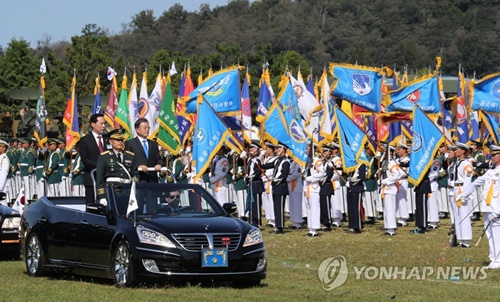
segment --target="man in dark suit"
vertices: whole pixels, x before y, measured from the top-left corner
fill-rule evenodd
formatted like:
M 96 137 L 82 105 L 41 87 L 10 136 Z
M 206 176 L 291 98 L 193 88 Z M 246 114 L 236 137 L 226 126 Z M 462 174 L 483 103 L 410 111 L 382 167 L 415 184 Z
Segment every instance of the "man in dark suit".
M 125 145 L 125 150 L 135 153 L 135 163 L 141 171 L 146 171 L 147 167 L 154 167 L 156 171 L 146 172 L 139 172 L 139 182 L 159 182 L 158 174 L 163 164 L 159 151 L 158 144 L 154 141 L 147 139 L 149 135 L 150 127 L 148 120 L 144 118 L 139 118 L 134 125 L 137 135 L 134 139 L 127 141 Z
M 361 197 L 364 190 L 364 182 L 366 174 L 366 166 L 364 163 L 360 163 L 353 172 L 351 172 L 346 184 L 347 190 L 347 199 L 349 222 L 349 229 L 346 233 L 354 234 L 361 233 L 362 223 L 362 211 L 361 213 L 362 201 Z
M 96 168 L 98 158 L 101 152 L 108 150 L 109 143 L 108 138 L 103 136 L 103 133 L 105 129 L 105 122 L 103 114 L 93 114 L 90 118 L 90 124 L 92 131 L 80 139 L 80 154 L 84 167 L 84 180 L 86 203 L 95 203 L 96 198 L 90 172 Z

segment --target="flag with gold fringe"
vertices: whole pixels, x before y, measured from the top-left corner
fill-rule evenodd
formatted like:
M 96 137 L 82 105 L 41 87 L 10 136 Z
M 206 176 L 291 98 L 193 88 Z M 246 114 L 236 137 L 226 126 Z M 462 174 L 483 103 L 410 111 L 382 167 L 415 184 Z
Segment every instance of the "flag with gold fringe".
M 71 89 L 71 94 L 67 104 L 63 119 L 63 123 L 67 126 L 66 133 L 66 150 L 71 150 L 75 145 L 79 141 L 80 137 L 78 117 L 78 112 L 76 96 L 75 90 L 76 82 L 76 76 L 74 76 L 72 80 Z

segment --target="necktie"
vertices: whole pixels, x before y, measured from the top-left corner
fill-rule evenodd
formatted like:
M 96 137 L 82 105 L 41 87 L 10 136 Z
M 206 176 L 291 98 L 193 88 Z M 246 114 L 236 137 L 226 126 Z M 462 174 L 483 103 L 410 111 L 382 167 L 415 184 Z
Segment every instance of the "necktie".
M 99 150 L 101 153 L 104 152 L 104 149 L 103 145 L 100 134 L 97 138 L 98 138 L 98 144 Z
M 147 141 L 145 138 L 142 142 L 143 144 L 143 148 L 145 152 L 146 158 L 148 158 L 148 150 Z
M 122 155 L 120 151 L 117 155 L 119 162 L 122 163 Z

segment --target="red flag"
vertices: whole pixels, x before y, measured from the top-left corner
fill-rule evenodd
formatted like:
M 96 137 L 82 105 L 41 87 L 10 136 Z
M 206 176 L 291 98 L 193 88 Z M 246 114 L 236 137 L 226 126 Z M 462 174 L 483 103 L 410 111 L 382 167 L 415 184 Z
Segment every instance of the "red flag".
M 104 116 L 105 121 L 115 129 L 117 129 L 121 126 L 119 124 L 115 119 L 115 115 L 118 108 L 117 87 L 116 81 L 116 77 L 113 76 L 112 80 L 112 84 L 109 96 L 108 98 L 108 102 L 105 109 Z

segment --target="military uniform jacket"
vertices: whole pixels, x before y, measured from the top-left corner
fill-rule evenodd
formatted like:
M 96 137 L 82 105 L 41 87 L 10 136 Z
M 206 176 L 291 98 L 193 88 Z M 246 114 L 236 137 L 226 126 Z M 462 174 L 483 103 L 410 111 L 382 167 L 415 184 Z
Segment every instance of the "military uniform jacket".
M 7 182 L 8 175 L 10 168 L 10 161 L 7 155 L 6 154 L 2 154 L 1 156 L 0 154 L 0 192 L 5 192 L 6 194 L 5 189 Z
M 448 161 L 445 157 L 444 154 L 443 154 L 438 157 L 438 158 L 440 162 L 441 168 L 439 172 L 438 183 L 438 187 L 440 188 L 447 187 L 448 185 L 448 170 L 447 172 Z
M 261 165 L 261 160 L 257 155 L 256 157 L 252 157 L 248 159 L 247 166 L 247 174 L 246 179 L 248 183 L 249 187 L 253 194 L 261 193 L 265 191 L 264 184 L 262 178 L 262 171 L 260 167 Z
M 10 165 L 9 169 L 8 178 L 12 178 L 15 174 L 18 169 L 19 154 L 17 148 L 9 148 L 8 150 L 7 148 L 6 154 L 9 159 Z
M 247 187 L 245 181 L 245 163 L 243 159 L 238 155 L 235 159 L 234 162 L 235 166 L 232 170 L 235 174 L 233 177 L 234 189 L 237 191 L 242 191 L 247 190 Z
M 326 176 L 325 166 L 323 164 L 322 160 L 319 158 L 315 157 L 313 160 L 313 165 L 310 169 L 309 174 L 311 174 L 305 178 L 308 192 L 312 192 L 319 193 L 321 188 L 320 184 L 322 181 Z
M 33 170 L 35 166 L 35 152 L 33 148 L 26 148 L 21 154 L 19 162 L 19 166 L 21 174 L 21 176 L 28 176 L 32 174 L 33 174 Z
M 177 183 L 186 184 L 188 183 L 188 180 L 185 171 L 186 166 L 184 165 L 182 156 L 178 156 L 173 162 L 172 167 L 173 165 L 172 171 L 176 180 Z
M 303 192 L 303 187 L 301 169 L 299 165 L 294 161 L 290 161 L 290 173 L 287 178 L 289 192 Z
M 334 194 L 333 186 L 332 183 L 332 179 L 334 172 L 333 167 L 333 163 L 329 160 L 323 159 L 323 164 L 325 173 L 325 177 L 321 180 L 320 185 L 320 196 L 329 196 Z
M 43 178 L 43 174 L 45 167 L 47 158 L 48 158 L 49 153 L 47 152 L 43 152 L 40 150 L 37 157 L 36 161 L 35 170 L 36 180 L 38 181 L 42 179 Z
M 432 165 L 431 165 L 429 173 L 429 178 L 431 187 L 431 191 L 434 192 L 438 191 L 439 188 L 437 179 L 438 179 L 441 168 L 441 164 L 439 158 L 435 158 Z
M 362 164 L 358 165 L 355 171 L 351 173 L 351 176 L 349 182 L 349 186 L 348 191 L 351 192 L 355 192 L 357 193 L 364 192 L 364 182 L 366 175 L 366 166 L 365 164 Z
M 367 156 L 367 158 L 369 162 L 369 167 L 367 168 L 365 181 L 365 185 L 366 191 L 371 192 L 378 190 L 377 181 L 376 176 L 378 168 L 377 166 L 378 164 L 378 160 L 374 157 L 376 156 Z
M 271 182 L 272 188 L 272 195 L 288 195 L 288 191 L 287 178 L 289 174 L 290 168 L 290 163 L 288 159 L 284 156 L 278 157 L 275 161 L 262 165 L 262 168 L 267 169 L 274 168 Z
M 476 163 L 474 166 L 484 163 L 486 160 L 486 158 L 484 154 L 481 150 L 479 150 L 472 153 L 472 157 L 475 161 Z M 485 173 L 485 169 L 477 167 L 475 169 L 476 173 L 473 174 L 472 181 L 473 181 L 479 176 L 484 174 Z
M 83 162 L 79 153 L 78 152 L 73 160 L 73 166 L 71 185 L 83 185 L 84 183 L 84 175 L 83 177 L 84 166 Z
M 111 177 L 121 178 L 123 179 L 130 180 L 130 179 L 127 173 L 123 168 L 124 167 L 127 169 L 131 177 L 137 176 L 138 174 L 137 167 L 135 163 L 135 157 L 133 152 L 127 151 L 121 151 L 123 160 L 120 166 L 119 161 L 117 156 L 114 151 L 107 150 L 101 153 L 98 159 L 97 164 L 96 179 L 98 198 L 105 198 L 105 188 L 106 180 Z
M 384 179 L 382 179 L 382 192 L 385 194 L 396 195 L 398 191 L 397 184 L 398 181 L 406 176 L 406 173 L 401 169 L 399 165 L 395 160 L 391 159 L 388 164 L 387 177 Z
M 468 186 L 472 181 L 472 177 L 474 173 L 473 167 L 471 163 L 468 159 L 457 159 L 457 160 L 454 167 L 454 177 L 455 175 L 454 181 L 454 185 L 457 186 L 461 185 L 464 188 Z
M 46 174 L 47 176 L 47 182 L 50 186 L 50 184 L 55 184 L 61 182 L 61 176 L 58 172 L 59 164 L 59 153 L 55 150 L 50 152 L 48 157 Z
M 263 175 L 262 176 L 262 180 L 264 185 L 264 189 L 268 192 L 266 193 L 271 193 L 271 183 L 273 175 L 273 170 L 271 169 L 266 169 Z M 269 157 L 266 156 L 264 160 L 264 162 L 261 166 L 269 164 L 273 164 L 277 157 L 273 156 L 269 156 Z M 274 167 L 273 165 L 270 167 Z
M 71 152 L 69 152 L 65 150 L 61 150 L 59 153 L 60 157 L 59 164 L 59 172 L 61 175 L 61 177 L 66 177 L 69 175 L 70 171 L 69 172 L 70 164 Z
M 484 186 L 482 191 L 481 206 L 482 212 L 487 212 L 492 213 L 497 217 L 500 213 L 500 166 L 497 166 L 493 169 L 487 170 L 485 174 L 479 177 L 470 185 L 464 189 L 463 196 L 464 198 L 468 198 L 474 191 L 477 187 Z M 487 204 L 489 194 L 491 194 L 490 198 L 490 205 Z

